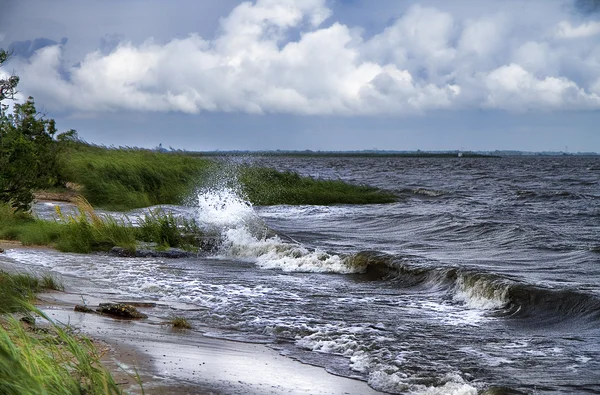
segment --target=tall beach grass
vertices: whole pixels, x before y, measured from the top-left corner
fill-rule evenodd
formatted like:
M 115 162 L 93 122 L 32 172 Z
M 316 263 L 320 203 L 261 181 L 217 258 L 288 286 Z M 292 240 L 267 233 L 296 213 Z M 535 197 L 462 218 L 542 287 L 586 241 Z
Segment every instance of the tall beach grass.
M 203 234 L 196 222 L 188 219 L 177 217 L 170 213 L 158 209 L 150 211 L 141 218 L 138 225 L 134 226 L 128 218 L 116 219 L 108 215 L 99 215 L 85 198 L 81 197 L 76 199 L 77 213 L 66 215 L 56 206 L 58 220 L 48 221 L 36 219 L 29 214 L 18 212 L 7 205 L 0 204 L 0 239 L 15 240 L 20 241 L 25 245 L 45 245 L 52 246 L 64 252 L 88 253 L 94 251 L 107 251 L 113 247 L 117 246 L 133 252 L 141 241 L 154 243 L 160 248 L 183 248 L 190 251 L 195 250 Z
M 305 204 L 323 205 L 389 203 L 395 201 L 395 196 L 391 193 L 367 186 L 350 184 L 340 180 L 324 180 L 301 176 L 293 172 L 247 165 L 237 165 L 236 174 L 230 174 L 230 166 L 220 162 L 178 152 L 159 152 L 130 148 L 111 148 L 92 146 L 79 143 L 61 157 L 64 178 L 83 187 L 82 192 L 89 202 L 96 207 L 122 211 L 161 204 L 179 204 L 195 190 L 206 186 L 220 176 L 235 176 L 250 202 L 256 205 L 290 204 L 294 205 Z
M 389 192 L 383 191 L 373 187 L 361 185 L 353 185 L 340 180 L 332 180 L 314 179 L 310 177 L 302 177 L 298 173 L 287 171 L 282 172 L 274 169 L 258 167 L 240 167 L 239 172 L 239 180 L 244 192 L 252 203 L 258 205 L 274 205 L 278 204 L 301 205 L 364 204 L 389 203 L 396 201 L 396 196 Z
M 175 153 L 164 153 L 141 149 L 127 148 L 113 149 L 79 144 L 61 158 L 62 168 L 67 180 L 83 186 L 82 193 L 92 205 L 108 209 L 121 211 L 161 204 L 178 204 L 193 190 L 195 185 L 204 178 L 204 174 L 213 166 L 213 162 L 199 158 L 195 158 Z
M 121 392 L 110 373 L 101 365 L 99 353 L 90 340 L 84 337 L 77 336 L 67 329 L 55 324 L 45 315 L 31 304 L 36 292 L 49 288 L 61 287 L 54 279 L 50 281 L 27 274 L 10 274 L 0 270 L 0 394 L 13 395 L 64 394 L 120 394 Z M 33 318 L 26 320 L 19 320 L 13 314 L 19 312 L 28 316 L 41 318 L 49 324 L 37 327 Z

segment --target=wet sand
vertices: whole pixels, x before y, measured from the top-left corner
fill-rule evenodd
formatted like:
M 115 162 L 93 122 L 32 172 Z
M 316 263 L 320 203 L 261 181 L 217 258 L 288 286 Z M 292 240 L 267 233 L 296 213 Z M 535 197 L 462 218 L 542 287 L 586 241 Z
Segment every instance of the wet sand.
M 102 302 L 114 302 L 119 300 L 101 300 L 87 293 L 82 295 L 74 285 L 78 282 L 85 283 L 83 279 L 65 278 L 66 292 L 51 292 L 40 294 L 38 306 L 54 321 L 70 325 L 94 341 L 103 353 L 103 362 L 113 373 L 117 382 L 127 392 L 136 394 L 142 391 L 134 376 L 138 373 L 143 383 L 143 389 L 146 394 L 310 394 L 318 395 L 357 394 L 381 394 L 369 387 L 365 382 L 336 376 L 328 373 L 322 368 L 304 364 L 283 356 L 276 351 L 262 344 L 246 343 L 206 337 L 200 331 L 177 329 L 163 323 L 152 314 L 152 308 L 138 308 L 150 317 L 144 320 L 121 320 L 94 314 L 73 311 L 74 305 L 82 303 L 82 296 L 91 308 Z M 5 248 L 18 248 L 17 246 L 4 244 Z M 23 266 L 23 271 L 31 271 L 31 267 Z M 14 265 L 9 265 L 10 270 L 20 269 Z

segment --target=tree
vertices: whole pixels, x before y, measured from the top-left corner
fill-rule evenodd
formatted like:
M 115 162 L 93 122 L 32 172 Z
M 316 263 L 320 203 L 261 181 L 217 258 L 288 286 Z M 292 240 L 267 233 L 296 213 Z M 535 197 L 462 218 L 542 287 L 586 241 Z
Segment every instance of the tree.
M 0 203 L 7 203 L 19 210 L 28 210 L 33 202 L 33 190 L 37 188 L 44 188 L 64 184 L 62 179 L 58 161 L 58 155 L 60 147 L 59 141 L 63 141 L 66 136 L 74 136 L 76 131 L 70 131 L 65 134 L 56 136 L 56 125 L 54 119 L 46 119 L 37 112 L 33 98 L 29 97 L 25 103 L 14 105 L 12 114 L 8 113 L 8 106 L 1 101 L 14 98 L 19 79 L 16 75 L 5 79 L 0 79 Z M 8 58 L 8 53 L 0 49 L 0 67 Z
M 13 99 L 16 92 L 16 88 L 19 82 L 19 76 L 12 76 L 6 79 L 0 79 L 0 102 L 7 98 Z M 4 50 L 0 48 L 0 67 L 7 61 L 10 54 Z M 1 110 L 5 112 L 5 109 Z

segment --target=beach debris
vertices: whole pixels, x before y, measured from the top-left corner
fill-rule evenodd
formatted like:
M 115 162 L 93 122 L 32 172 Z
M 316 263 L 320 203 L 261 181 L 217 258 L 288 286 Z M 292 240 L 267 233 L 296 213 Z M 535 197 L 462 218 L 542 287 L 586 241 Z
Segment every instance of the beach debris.
M 85 305 L 77 305 L 74 307 L 74 311 L 78 312 L 87 313 L 95 313 L 95 311 L 87 306 Z
M 140 312 L 134 307 L 128 304 L 118 303 L 101 303 L 95 311 L 99 313 L 117 317 L 122 318 L 130 318 L 132 319 L 147 318 L 148 316 Z
M 30 315 L 25 315 L 19 320 L 22 322 L 27 324 L 31 326 L 35 326 L 36 322 L 34 317 Z

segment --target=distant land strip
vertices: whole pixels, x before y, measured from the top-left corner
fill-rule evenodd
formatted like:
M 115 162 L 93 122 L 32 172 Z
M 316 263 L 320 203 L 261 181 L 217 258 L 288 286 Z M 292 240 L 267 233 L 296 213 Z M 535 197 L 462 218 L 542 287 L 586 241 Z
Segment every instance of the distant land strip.
M 519 156 L 541 156 L 546 157 L 569 156 L 599 156 L 599 154 L 594 152 L 579 152 L 575 153 L 559 152 L 541 152 L 507 151 L 477 152 L 469 151 L 377 151 L 373 150 L 355 151 L 337 151 L 287 150 L 268 150 L 262 151 L 240 150 L 198 151 L 176 150 L 175 151 L 192 156 L 276 156 L 299 157 L 394 157 L 417 158 L 455 158 L 459 157 L 468 158 L 493 158 Z

